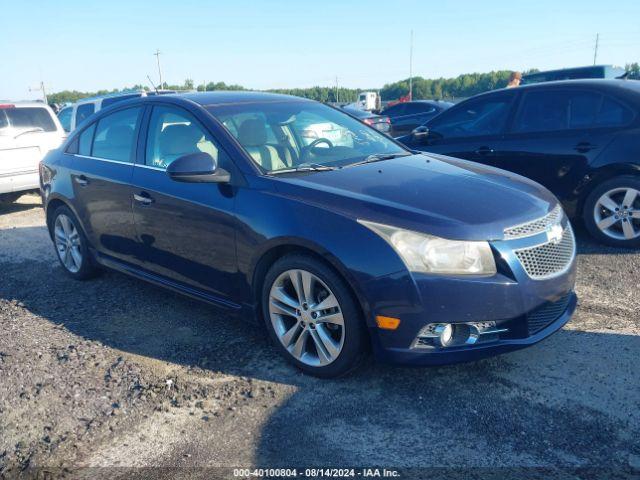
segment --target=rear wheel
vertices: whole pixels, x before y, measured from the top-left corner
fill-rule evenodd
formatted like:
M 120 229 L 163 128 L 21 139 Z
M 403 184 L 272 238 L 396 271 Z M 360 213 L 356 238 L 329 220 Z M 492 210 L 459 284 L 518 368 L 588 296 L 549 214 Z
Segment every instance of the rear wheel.
M 640 178 L 633 176 L 620 176 L 604 182 L 593 190 L 586 200 L 583 212 L 584 221 L 586 227 L 593 237 L 603 243 L 618 247 L 640 247 Z
M 268 331 L 281 354 L 291 363 L 306 372 L 319 377 L 333 377 L 346 374 L 360 364 L 366 353 L 366 335 L 363 320 L 352 294 L 341 277 L 323 263 L 310 256 L 302 255 L 289 255 L 276 262 L 269 271 L 265 279 L 262 298 L 264 316 Z
M 60 206 L 54 212 L 50 226 L 51 234 L 59 261 L 67 274 L 76 279 L 81 280 L 93 277 L 97 272 L 88 249 L 88 242 L 75 216 L 67 206 Z

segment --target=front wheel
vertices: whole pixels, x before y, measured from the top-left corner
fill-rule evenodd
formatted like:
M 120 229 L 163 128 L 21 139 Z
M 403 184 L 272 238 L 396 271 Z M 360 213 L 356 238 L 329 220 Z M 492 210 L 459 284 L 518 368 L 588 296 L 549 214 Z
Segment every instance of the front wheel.
M 604 182 L 593 190 L 586 199 L 583 211 L 583 218 L 587 229 L 591 235 L 602 243 L 617 247 L 640 247 L 640 178 L 633 176 L 620 176 Z
M 281 354 L 290 362 L 302 370 L 315 376 L 328 378 L 343 375 L 354 369 L 360 364 L 366 353 L 366 333 L 359 309 L 349 289 L 342 278 L 322 262 L 305 255 L 289 255 L 276 262 L 269 271 L 265 279 L 262 297 L 263 312 L 268 331 Z

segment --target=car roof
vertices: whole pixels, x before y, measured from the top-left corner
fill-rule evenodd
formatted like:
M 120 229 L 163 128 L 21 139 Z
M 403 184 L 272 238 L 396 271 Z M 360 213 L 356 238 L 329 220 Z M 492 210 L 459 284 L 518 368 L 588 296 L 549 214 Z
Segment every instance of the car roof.
M 617 79 L 573 79 L 569 80 L 559 80 L 522 85 L 516 88 L 521 89 L 541 88 L 553 86 L 583 86 L 594 87 L 617 88 L 627 88 L 633 90 L 640 91 L 640 81 L 635 80 Z
M 241 103 L 256 103 L 286 101 L 312 101 L 304 98 L 288 95 L 263 92 L 247 91 L 215 91 L 211 92 L 204 92 L 184 93 L 172 95 L 163 95 L 163 97 L 174 97 L 187 99 L 203 106 L 208 106 Z
M 575 79 L 571 80 L 563 80 L 543 82 L 523 85 L 509 89 L 503 88 L 481 93 L 470 97 L 463 101 L 479 98 L 488 95 L 492 95 L 507 92 L 512 92 L 533 90 L 540 89 L 550 89 L 564 87 L 578 88 L 583 87 L 595 88 L 596 90 L 615 92 L 630 92 L 634 98 L 636 94 L 640 94 L 640 81 L 636 80 L 614 79 Z
M 9 101 L 5 102 L 6 101 L 0 101 L 0 104 L 5 105 L 11 105 L 17 108 L 26 107 L 37 107 L 49 109 L 50 107 L 46 104 L 42 102 L 34 101 L 25 101 L 13 102 Z

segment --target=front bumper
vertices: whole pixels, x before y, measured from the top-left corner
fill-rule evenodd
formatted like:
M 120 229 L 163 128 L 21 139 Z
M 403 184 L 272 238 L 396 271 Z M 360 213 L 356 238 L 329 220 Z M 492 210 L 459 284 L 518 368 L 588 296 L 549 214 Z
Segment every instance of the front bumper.
M 562 270 L 545 278 L 535 278 L 531 271 L 527 272 L 516 254 L 541 239 L 534 236 L 527 239 L 492 242 L 498 268 L 497 275 L 485 277 L 460 276 L 456 277 L 401 273 L 371 280 L 367 286 L 368 297 L 373 299 L 369 324 L 374 351 L 379 360 L 390 363 L 421 365 L 464 362 L 524 348 L 540 341 L 561 328 L 570 318 L 576 308 L 577 298 L 573 291 L 576 273 L 575 246 L 570 260 Z M 495 322 L 495 328 L 508 331 L 484 337 L 477 343 L 448 347 L 439 346 L 437 342 L 427 346 L 417 341 L 423 328 L 431 324 L 474 324 L 479 322 Z M 401 319 L 397 330 L 385 330 L 375 327 L 376 315 Z M 564 227 L 573 239 L 570 227 L 565 219 Z
M 398 348 L 392 347 L 379 350 L 377 356 L 380 361 L 402 365 L 438 365 L 458 363 L 476 360 L 525 348 L 541 341 L 554 333 L 567 323 L 573 314 L 577 304 L 577 296 L 571 291 L 566 310 L 560 316 L 545 327 L 533 335 L 520 338 L 501 338 L 494 342 L 481 343 L 471 346 L 456 347 L 430 350 L 410 348 Z

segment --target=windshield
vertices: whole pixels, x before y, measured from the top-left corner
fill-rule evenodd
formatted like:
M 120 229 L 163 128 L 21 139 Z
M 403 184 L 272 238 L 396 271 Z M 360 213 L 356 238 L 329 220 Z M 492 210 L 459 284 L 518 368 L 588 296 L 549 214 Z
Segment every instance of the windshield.
M 13 134 L 17 131 L 36 130 L 46 132 L 51 132 L 56 131 L 56 126 L 49 113 L 45 108 L 35 107 L 23 107 L 21 108 L 6 108 L 0 109 L 0 135 L 5 134 Z
M 254 103 L 212 106 L 207 108 L 229 131 L 240 143 L 256 164 L 268 172 L 288 171 L 300 166 L 311 165 L 326 167 L 342 167 L 349 164 L 360 162 L 372 155 L 386 155 L 403 154 L 408 152 L 387 137 L 348 115 L 319 103 L 307 101 L 286 101 L 288 102 Z

